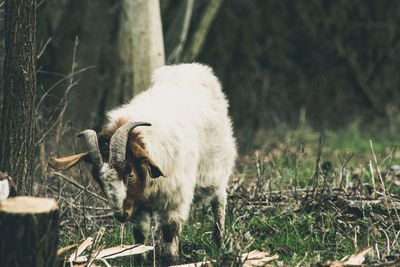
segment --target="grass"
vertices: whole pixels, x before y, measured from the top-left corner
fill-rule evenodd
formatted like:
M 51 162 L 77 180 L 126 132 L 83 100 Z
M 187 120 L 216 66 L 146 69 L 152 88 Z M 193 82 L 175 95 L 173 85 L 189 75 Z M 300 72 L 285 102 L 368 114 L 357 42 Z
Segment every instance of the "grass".
M 400 195 L 399 177 L 388 172 L 390 166 L 400 165 L 400 153 L 395 149 L 400 142 L 400 136 L 396 130 L 380 131 L 361 131 L 359 125 L 355 123 L 337 132 L 327 131 L 322 135 L 306 126 L 294 130 L 283 126 L 270 131 L 257 133 L 248 147 L 241 147 L 236 170 L 230 185 L 226 221 L 225 247 L 221 249 L 214 245 L 211 238 L 213 218 L 210 207 L 206 205 L 193 207 L 190 217 L 184 226 L 181 238 L 180 259 L 181 263 L 189 263 L 215 259 L 223 266 L 238 255 L 256 249 L 280 255 L 273 265 L 283 264 L 293 266 L 300 263 L 306 266 L 318 262 L 342 259 L 367 247 L 374 248 L 368 263 L 387 262 L 400 259 L 399 221 L 397 212 L 378 206 L 365 205 L 359 210 L 342 204 L 339 197 L 332 197 L 334 188 L 342 187 L 344 197 L 352 196 L 357 199 L 367 195 L 370 199 L 376 199 L 381 195 L 377 193 Z M 81 210 L 72 208 L 67 200 L 73 196 L 68 193 L 58 194 L 62 213 L 61 222 L 60 247 L 81 241 L 88 236 L 93 236 L 102 226 L 107 229 L 102 239 L 102 244 L 107 247 L 121 244 L 121 226 L 111 216 L 97 219 L 98 213 L 87 209 L 85 218 Z M 317 195 L 310 198 L 300 197 L 294 193 L 303 189 L 316 189 Z M 125 227 L 123 244 L 133 244 L 134 240 L 131 227 Z M 112 264 L 126 266 L 136 266 L 133 258 L 121 260 L 113 260 Z M 267 196 L 269 191 L 289 190 L 287 195 L 278 195 L 277 200 Z M 85 201 L 91 205 L 104 206 L 101 202 Z M 142 266 L 152 265 L 152 256 Z M 74 205 L 81 201 L 75 197 Z M 371 150 L 371 143 L 377 160 Z M 70 219 L 75 212 L 75 220 Z M 378 174 L 378 167 L 381 174 L 381 179 Z M 105 209 L 101 214 L 108 214 Z M 265 204 L 254 204 L 258 201 Z

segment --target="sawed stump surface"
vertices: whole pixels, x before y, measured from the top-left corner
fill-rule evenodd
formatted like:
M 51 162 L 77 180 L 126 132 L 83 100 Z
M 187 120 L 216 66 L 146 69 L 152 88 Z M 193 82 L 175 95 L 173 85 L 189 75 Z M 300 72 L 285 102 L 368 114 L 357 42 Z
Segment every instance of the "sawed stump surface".
M 14 267 L 25 266 L 37 267 L 56 266 L 59 218 L 58 217 L 58 207 L 57 203 L 54 199 L 33 197 L 16 197 L 0 201 L 0 266 L 5 267 L 12 266 Z

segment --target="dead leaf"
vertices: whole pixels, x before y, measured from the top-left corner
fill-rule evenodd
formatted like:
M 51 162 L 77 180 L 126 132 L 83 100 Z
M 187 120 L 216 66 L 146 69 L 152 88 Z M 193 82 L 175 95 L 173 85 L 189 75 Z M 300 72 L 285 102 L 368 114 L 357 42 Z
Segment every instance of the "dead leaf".
M 358 253 L 353 255 L 351 255 L 349 259 L 342 264 L 346 265 L 358 265 L 362 264 L 365 260 L 365 256 L 372 250 L 371 248 L 367 248 Z
M 324 264 L 319 263 L 315 266 L 330 267 L 335 267 L 354 266 L 362 265 L 365 260 L 365 256 L 373 249 L 369 248 L 366 248 L 360 252 L 352 255 L 349 258 L 349 259 L 344 262 L 335 261 L 333 262 L 328 261 L 328 262 Z
M 255 250 L 248 253 L 242 254 L 241 258 L 243 262 L 243 267 L 247 267 L 264 266 L 268 263 L 275 260 L 279 258 L 279 255 L 267 256 L 270 254 L 267 252 L 262 252 Z
M 80 244 L 73 244 L 69 245 L 65 247 L 58 249 L 57 254 L 57 256 L 60 256 L 70 250 L 77 247 Z

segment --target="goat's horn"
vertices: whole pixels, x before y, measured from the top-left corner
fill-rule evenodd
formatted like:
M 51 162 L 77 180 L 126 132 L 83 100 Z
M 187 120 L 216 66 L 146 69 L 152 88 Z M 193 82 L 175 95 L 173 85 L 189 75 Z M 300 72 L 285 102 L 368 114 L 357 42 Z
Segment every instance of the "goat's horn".
M 103 164 L 103 163 L 99 148 L 97 135 L 95 131 L 93 130 L 88 129 L 83 131 L 78 134 L 78 137 L 84 137 L 85 139 L 89 154 L 90 157 L 94 164 L 98 164 L 99 165 Z
M 110 145 L 110 162 L 112 161 L 121 162 L 125 160 L 126 152 L 126 148 L 128 140 L 129 132 L 133 129 L 138 126 L 151 126 L 151 124 L 146 122 L 129 122 L 117 129 L 111 138 Z

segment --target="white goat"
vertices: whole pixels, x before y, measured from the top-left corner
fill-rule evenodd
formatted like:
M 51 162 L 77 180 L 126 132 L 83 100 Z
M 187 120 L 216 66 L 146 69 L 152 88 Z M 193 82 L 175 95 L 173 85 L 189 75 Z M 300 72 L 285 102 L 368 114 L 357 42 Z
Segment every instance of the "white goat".
M 219 82 L 209 67 L 199 64 L 183 64 L 162 67 L 154 72 L 151 88 L 137 96 L 128 103 L 107 113 L 109 121 L 106 128 L 97 136 L 93 130 L 87 130 L 82 132 L 88 146 L 88 152 L 60 159 L 53 159 L 48 163 L 56 169 L 69 169 L 82 159 L 93 164 L 92 172 L 107 197 L 116 217 L 121 221 L 135 220 L 134 233 L 136 242 L 143 243 L 150 226 L 150 216 L 153 211 L 157 216 L 158 224 L 163 233 L 164 255 L 173 261 L 177 258 L 179 246 L 179 236 L 182 225 L 188 217 L 191 203 L 201 200 L 210 200 L 215 220 L 214 239 L 220 244 L 224 228 L 227 184 L 233 168 L 236 155 L 236 146 L 232 131 L 231 121 L 228 115 L 228 103 Z M 109 159 L 106 163 L 102 159 Z

